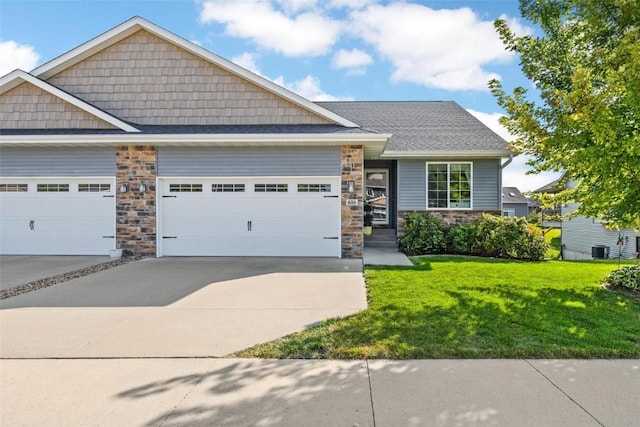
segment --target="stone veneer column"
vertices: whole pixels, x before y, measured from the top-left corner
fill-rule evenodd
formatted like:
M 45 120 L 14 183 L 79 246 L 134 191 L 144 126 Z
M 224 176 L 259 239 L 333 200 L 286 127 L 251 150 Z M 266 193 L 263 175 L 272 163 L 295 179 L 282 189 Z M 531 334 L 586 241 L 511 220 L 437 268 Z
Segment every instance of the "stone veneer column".
M 341 224 L 342 246 L 342 257 L 347 258 L 361 258 L 362 254 L 364 238 L 363 233 L 363 146 L 341 146 L 341 179 L 342 183 L 341 200 Z M 358 199 L 357 206 L 347 206 L 347 199 Z M 354 181 L 354 192 L 349 192 L 348 185 L 348 181 Z
M 156 177 L 157 151 L 155 147 L 143 146 L 122 146 L 116 148 L 116 189 L 117 193 L 116 208 L 116 247 L 134 255 L 155 255 L 156 251 Z M 125 182 L 128 187 L 127 192 L 120 192 L 120 187 Z M 146 187 L 146 192 L 140 192 L 140 186 L 143 182 Z

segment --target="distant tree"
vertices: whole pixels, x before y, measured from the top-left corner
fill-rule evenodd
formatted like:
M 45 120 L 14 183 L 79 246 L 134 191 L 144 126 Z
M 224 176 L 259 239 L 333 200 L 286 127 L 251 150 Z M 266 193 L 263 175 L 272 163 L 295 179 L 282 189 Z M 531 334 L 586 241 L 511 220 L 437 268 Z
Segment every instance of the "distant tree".
M 514 150 L 531 156 L 530 165 L 533 171 L 567 171 L 567 176 L 578 182 L 577 188 L 563 191 L 555 196 L 555 203 L 580 202 L 577 214 L 604 219 L 613 226 L 640 228 L 640 0 L 520 0 L 520 11 L 523 17 L 538 26 L 543 31 L 541 36 L 517 36 L 502 19 L 495 20 L 494 26 L 507 49 L 519 55 L 523 72 L 536 88 L 539 99 L 528 98 L 527 89 L 518 87 L 507 95 L 499 81 L 491 80 L 489 86 L 498 103 L 507 112 L 500 122 L 517 138 L 513 144 Z

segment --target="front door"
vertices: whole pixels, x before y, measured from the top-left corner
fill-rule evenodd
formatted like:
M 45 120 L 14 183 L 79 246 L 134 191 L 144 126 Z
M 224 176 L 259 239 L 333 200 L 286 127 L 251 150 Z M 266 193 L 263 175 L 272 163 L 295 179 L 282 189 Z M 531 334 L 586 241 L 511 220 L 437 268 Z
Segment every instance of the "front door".
M 389 169 L 365 169 L 365 203 L 369 204 L 373 207 L 372 211 L 373 217 L 373 224 L 384 225 L 389 225 L 389 202 L 388 198 L 389 176 Z

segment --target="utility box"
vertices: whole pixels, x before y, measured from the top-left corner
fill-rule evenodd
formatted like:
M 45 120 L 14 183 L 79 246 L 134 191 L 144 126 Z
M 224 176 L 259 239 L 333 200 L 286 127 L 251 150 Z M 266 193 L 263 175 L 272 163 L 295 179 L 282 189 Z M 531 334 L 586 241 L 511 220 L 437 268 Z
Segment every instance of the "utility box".
M 610 249 L 610 247 L 605 245 L 596 245 L 592 247 L 592 258 L 597 259 L 609 259 Z

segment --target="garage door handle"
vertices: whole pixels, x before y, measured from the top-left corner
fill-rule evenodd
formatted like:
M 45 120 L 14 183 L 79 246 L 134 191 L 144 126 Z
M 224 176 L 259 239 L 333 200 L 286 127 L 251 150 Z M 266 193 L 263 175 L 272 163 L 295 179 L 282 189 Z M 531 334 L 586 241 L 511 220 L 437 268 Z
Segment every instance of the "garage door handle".
M 115 238 L 115 236 L 102 236 L 102 238 Z
M 337 195 L 333 195 L 331 196 L 325 195 L 324 198 L 339 198 L 339 196 Z
M 30 230 L 34 230 L 35 228 L 35 221 L 33 220 L 32 219 L 29 223 Z
M 163 236 L 163 239 L 177 239 L 177 236 Z
M 116 196 L 112 195 L 103 195 L 103 198 L 113 198 Z
M 323 237 L 324 240 L 337 240 L 340 238 L 336 237 Z
M 161 197 L 166 198 L 177 198 L 177 196 L 173 195 L 164 195 Z
M 252 221 L 248 221 L 247 224 L 248 231 L 252 231 Z

